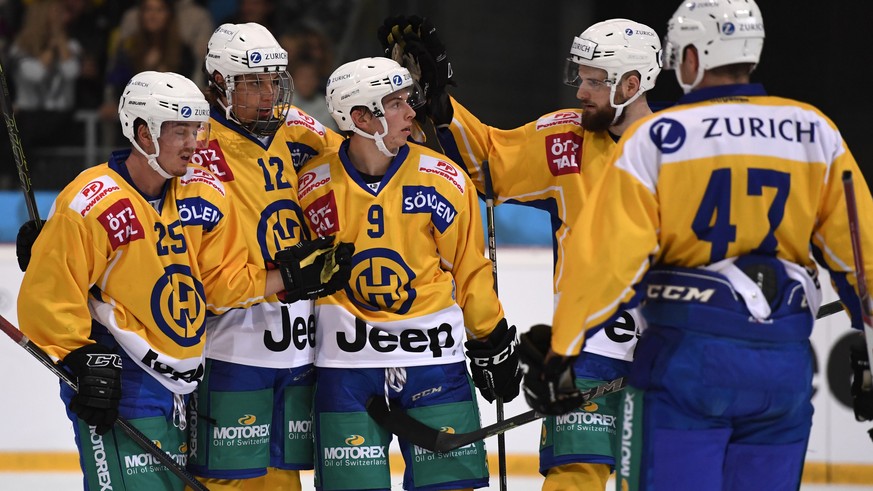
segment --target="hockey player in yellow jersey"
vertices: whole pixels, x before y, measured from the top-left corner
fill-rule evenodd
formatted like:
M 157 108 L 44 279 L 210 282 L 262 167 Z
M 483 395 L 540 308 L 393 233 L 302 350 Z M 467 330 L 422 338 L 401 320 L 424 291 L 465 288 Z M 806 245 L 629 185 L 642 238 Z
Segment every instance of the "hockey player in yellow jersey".
M 817 265 L 826 267 L 855 327 L 862 326 L 842 175 L 847 170 L 860 177 L 858 166 L 834 123 L 810 104 L 768 95 L 760 84 L 750 83 L 750 73 L 758 63 L 764 43 L 764 21 L 754 0 L 683 2 L 670 20 L 664 42 L 664 69 L 672 69 L 686 94 L 677 105 L 635 123 L 624 135 L 577 222 L 572 223 L 566 253 L 579 257 L 578 267 L 568 271 L 568 280 L 587 286 L 562 296 L 557 303 L 549 361 L 560 367 L 583 346 L 584 332 L 610 321 L 621 307 L 643 300 L 642 309 L 647 325 L 638 343 L 627 389 L 623 395 L 622 454 L 616 472 L 620 489 L 717 491 L 755 489 L 798 490 L 812 421 L 813 354 L 808 340 L 821 299 L 816 277 Z M 524 386 L 544 406 L 561 407 L 561 371 L 543 369 L 545 383 Z M 859 217 L 871 217 L 873 204 L 867 184 L 859 177 L 855 182 Z M 873 250 L 873 227 L 860 227 L 860 244 L 868 252 Z M 873 264 L 868 253 L 864 267 L 868 283 L 873 277 Z
M 307 299 L 288 304 L 273 296 L 248 309 L 229 309 L 207 320 L 206 373 L 195 398 L 197 419 L 189 467 L 210 489 L 300 489 L 299 469 L 312 469 L 312 441 L 310 422 L 315 332 L 314 304 Z M 219 25 L 209 42 L 205 63 L 210 89 L 212 135 L 207 147 L 194 156 L 194 162 L 212 171 L 229 191 L 240 221 L 240 240 L 246 245 L 250 262 L 263 266 L 272 264 L 277 252 L 310 237 L 298 203 L 296 168 L 331 145 L 336 145 L 343 139 L 291 105 L 294 85 L 287 71 L 287 54 L 268 30 L 259 24 L 251 23 Z M 259 428 L 242 436 L 233 431 L 245 416 L 244 427 Z M 346 282 L 338 277 L 333 280 L 337 286 Z
M 351 278 L 346 288 L 315 303 L 318 318 L 314 420 L 316 447 L 316 482 L 319 490 L 391 488 L 387 452 L 391 435 L 366 415 L 365 404 L 372 397 L 385 398 L 422 421 L 462 433 L 479 428 L 479 413 L 464 362 L 464 337 L 474 380 L 485 398 L 510 400 L 518 394 L 520 374 L 515 349 L 515 326 L 509 327 L 494 291 L 490 265 L 483 255 L 484 244 L 476 193 L 469 178 L 445 156 L 408 141 L 420 94 L 408 71 L 388 58 L 364 58 L 341 66 L 330 76 L 327 87 L 328 106 L 340 129 L 349 134 L 337 151 L 311 161 L 301 170 L 299 196 L 308 225 L 319 235 L 331 234 L 355 244 Z M 483 442 L 438 457 L 401 439 L 400 446 L 406 465 L 403 489 L 463 489 L 487 486 L 488 476 Z
M 22 331 L 75 377 L 78 393 L 62 385 L 61 398 L 67 403 L 81 457 L 85 489 L 182 490 L 183 482 L 159 466 L 154 466 L 124 433 L 111 430 L 118 414 L 124 417 L 184 465 L 188 453 L 184 401 L 203 375 L 203 353 L 207 315 L 232 308 L 244 308 L 278 292 L 287 284 L 279 271 L 269 271 L 250 263 L 225 186 L 210 172 L 189 163 L 198 143 L 208 141 L 208 104 L 194 82 L 174 73 L 142 72 L 131 79 L 118 103 L 123 132 L 132 143 L 132 149 L 113 153 L 108 162 L 84 171 L 58 195 L 44 228 L 33 245 L 33 258 L 26 270 L 19 297 L 18 312 Z M 296 269 L 297 286 L 303 286 L 300 267 Z
M 469 110 L 444 92 L 451 72 L 445 52 L 435 28 L 422 18 L 388 17 L 378 34 L 388 54 L 400 47 L 407 60 L 421 66 L 422 83 L 430 88 L 428 110 L 444 152 L 465 167 L 479 191 L 485 193 L 482 162 L 488 160 L 497 203 L 513 203 L 545 210 L 551 215 L 555 261 L 553 275 L 555 298 L 581 285 L 568 281 L 567 270 L 577 267 L 575 256 L 566 254 L 565 243 L 571 223 L 580 213 L 595 182 L 603 172 L 620 135 L 637 120 L 651 113 L 644 93 L 653 88 L 660 70 L 658 59 L 660 40 L 652 28 L 623 18 L 596 23 L 573 39 L 566 64 L 565 82 L 575 88 L 582 108 L 557 110 L 516 129 L 504 130 L 483 124 Z M 569 424 L 550 416 L 544 418 L 539 468 L 545 479 L 542 489 L 605 489 L 616 458 L 616 422 L 621 406 L 621 394 L 611 394 L 581 408 L 566 408 L 586 415 L 591 424 Z M 628 373 L 642 318 L 637 308 L 623 312 L 615 322 L 587 332 L 584 352 L 573 363 L 577 388 L 585 390 Z M 536 341 L 530 347 L 544 354 L 548 351 L 549 325 L 535 326 L 523 339 Z

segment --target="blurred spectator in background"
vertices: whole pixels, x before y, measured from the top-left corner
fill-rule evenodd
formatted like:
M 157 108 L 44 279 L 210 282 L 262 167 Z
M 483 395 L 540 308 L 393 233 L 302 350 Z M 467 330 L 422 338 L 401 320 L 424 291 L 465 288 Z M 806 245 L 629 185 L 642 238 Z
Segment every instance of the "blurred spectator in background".
M 17 27 L 20 26 L 20 5 L 18 1 L 12 0 L 0 0 L 0 64 L 2 64 L 4 75 L 8 78 L 6 72 L 8 68 L 6 55 L 17 31 Z M 5 159 L 10 161 L 9 165 L 0 165 L 0 190 L 12 188 L 15 181 L 15 166 L 11 163 L 11 148 L 8 141 L 5 127 L 0 127 L 0 163 Z M 11 86 L 11 81 L 7 81 Z
M 122 90 L 132 76 L 143 71 L 174 72 L 190 78 L 195 72 L 199 73 L 201 64 L 186 44 L 181 41 L 181 32 L 187 30 L 189 19 L 185 19 L 185 29 L 181 29 L 177 23 L 173 0 L 140 0 L 136 11 L 138 18 L 138 28 L 125 37 L 119 37 L 114 46 L 110 46 L 111 60 L 107 69 L 105 90 L 101 114 L 104 120 L 111 123 L 115 128 L 114 136 L 110 140 L 110 144 L 123 141 L 117 123 L 117 102 Z
M 303 19 L 286 32 L 278 37 L 280 44 L 289 54 L 289 66 L 293 68 L 299 60 L 304 60 L 314 66 L 321 85 L 325 85 L 328 77 L 334 70 L 334 58 L 333 43 L 324 33 L 317 21 L 310 19 Z
M 65 23 L 65 9 L 62 0 L 35 0 L 27 7 L 21 28 L 10 50 L 7 70 L 16 90 L 13 105 L 24 149 L 30 149 L 72 144 L 80 139 L 72 130 L 70 123 L 75 106 L 75 94 L 76 80 L 81 70 L 80 57 L 83 49 L 77 41 L 69 37 Z
M 19 0 L 0 0 L 0 61 L 5 61 L 5 56 L 12 42 L 20 24 L 22 7 Z
M 113 22 L 111 14 L 105 7 L 104 3 L 91 0 L 63 0 L 64 6 L 64 21 L 69 37 L 75 40 L 81 46 L 80 61 L 80 71 L 75 90 L 75 105 L 77 109 L 96 109 L 102 104 L 104 77 L 107 61 L 108 35 Z
M 290 71 L 294 84 L 293 104 L 300 109 L 334 131 L 338 131 L 336 123 L 328 110 L 324 94 L 324 81 L 320 78 L 315 64 L 308 59 L 304 58 L 295 61 Z
M 230 16 L 226 17 L 219 21 L 219 25 L 226 23 L 238 24 L 253 23 L 259 24 L 267 28 L 274 37 L 278 38 L 281 34 L 283 30 L 283 26 L 275 15 L 276 7 L 274 0 L 239 0 L 238 6 Z
M 334 42 L 339 42 L 349 31 L 349 22 L 359 8 L 369 3 L 372 8 L 372 2 L 363 2 L 359 0 L 284 0 L 278 3 L 276 11 L 277 17 L 283 25 L 292 25 L 303 22 L 317 24 L 317 29 Z
M 178 29 L 179 39 L 193 55 L 196 62 L 190 71 L 187 65 L 184 72 L 177 72 L 191 79 L 202 88 L 206 88 L 206 80 L 201 69 L 202 61 L 205 57 L 208 41 L 216 27 L 215 20 L 207 9 L 193 0 L 176 0 L 172 2 Z M 128 8 L 124 13 L 119 24 L 117 35 L 118 39 L 128 38 L 140 30 L 140 6 L 144 3 L 140 1 L 138 5 Z
M 69 38 L 64 21 L 64 7 L 60 0 L 39 0 L 33 2 L 26 10 L 22 27 L 10 49 L 10 70 L 16 89 L 14 108 L 19 111 L 46 110 L 72 110 L 75 102 L 74 97 L 75 93 L 74 82 L 80 71 L 80 63 L 79 59 L 82 49 L 78 42 Z
M 200 3 L 205 5 L 214 21 L 218 21 L 229 18 L 238 10 L 238 0 L 200 0 Z

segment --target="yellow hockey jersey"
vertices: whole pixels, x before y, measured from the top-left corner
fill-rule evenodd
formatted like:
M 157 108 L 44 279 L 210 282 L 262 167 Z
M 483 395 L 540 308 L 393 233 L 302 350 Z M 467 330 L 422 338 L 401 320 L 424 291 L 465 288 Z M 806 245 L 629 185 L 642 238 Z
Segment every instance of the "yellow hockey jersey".
M 573 267 L 573 260 L 566 264 L 565 243 L 571 221 L 579 215 L 594 184 L 605 169 L 616 143 L 608 132 L 590 132 L 581 127 L 581 109 L 565 109 L 547 114 L 518 128 L 505 130 L 485 125 L 453 98 L 454 118 L 451 124 L 438 132 L 439 140 L 446 154 L 465 167 L 480 193 L 485 191 L 482 163 L 487 159 L 492 179 L 496 203 L 515 203 L 548 211 L 552 220 L 554 256 L 553 287 L 556 300 L 565 290 L 580 287 L 567 282 L 566 267 Z M 635 328 L 644 321 L 637 309 L 633 309 L 615 325 L 589 332 L 584 351 L 618 359 L 631 360 L 636 341 Z
M 339 144 L 343 138 L 293 106 L 284 125 L 273 138 L 257 139 L 233 122 L 226 119 L 222 111 L 212 108 L 209 146 L 195 155 L 192 161 L 211 170 L 230 191 L 229 195 L 239 216 L 241 234 L 239 238 L 248 248 L 248 262 L 264 267 L 273 259 L 276 251 L 296 244 L 309 235 L 297 198 L 297 169 L 310 159 L 324 152 L 325 148 Z M 273 296 L 247 310 L 227 309 L 219 316 L 210 316 L 207 322 L 208 330 L 206 353 L 208 358 L 245 365 L 276 368 L 292 368 L 312 363 L 314 356 L 314 318 L 312 301 L 302 301 L 285 305 Z
M 467 175 L 444 156 L 416 144 L 403 145 L 379 184 L 369 186 L 349 161 L 345 142 L 337 152 L 312 161 L 303 168 L 299 180 L 299 197 L 308 225 L 318 235 L 336 234 L 337 240 L 355 243 L 351 278 L 345 290 L 316 302 L 318 351 L 315 365 L 325 367 L 399 367 L 446 364 L 464 360 L 463 343 L 465 336 L 480 338 L 487 336 L 505 315 L 494 291 L 490 263 L 484 256 L 484 242 L 476 193 Z
M 841 175 L 846 170 L 854 172 L 860 218 L 873 216 L 873 200 L 856 163 L 835 125 L 817 109 L 804 103 L 767 95 L 759 84 L 704 88 L 685 96 L 679 105 L 637 122 L 624 135 L 602 180 L 597 184 L 580 218 L 572 225 L 567 244 L 567 253 L 579 256 L 580 266 L 567 272 L 569 281 L 588 287 L 569 291 L 560 297 L 556 308 L 552 346 L 557 353 L 570 355 L 578 352 L 582 341 L 579 319 L 585 320 L 583 330 L 604 322 L 622 305 L 631 301 L 650 264 L 695 268 L 750 253 L 767 254 L 815 270 L 814 258 L 828 269 L 839 294 L 850 310 L 859 313 L 845 199 Z M 861 227 L 861 243 L 866 252 L 873 250 L 873 227 Z M 867 278 L 873 280 L 873 251 L 864 258 Z
M 33 258 L 25 274 L 18 301 L 18 315 L 22 332 L 58 361 L 71 351 L 90 343 L 92 319 L 105 326 L 131 358 L 175 394 L 191 393 L 203 371 L 202 363 L 207 309 L 215 311 L 230 307 L 244 307 L 262 300 L 266 284 L 266 271 L 248 263 L 244 242 L 240 241 L 237 222 L 221 182 L 202 168 L 190 165 L 185 176 L 168 180 L 162 196 L 147 199 L 131 183 L 125 164 L 130 151 L 114 153 L 109 162 L 84 171 L 58 195 L 45 225 L 32 249 Z

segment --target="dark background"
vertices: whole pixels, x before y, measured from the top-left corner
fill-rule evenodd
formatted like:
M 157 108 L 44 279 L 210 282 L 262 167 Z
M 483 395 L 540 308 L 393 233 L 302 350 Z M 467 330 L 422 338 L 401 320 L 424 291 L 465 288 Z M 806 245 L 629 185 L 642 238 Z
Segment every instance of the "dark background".
M 564 107 L 576 106 L 573 89 L 562 84 L 563 63 L 573 37 L 595 22 L 620 16 L 646 24 L 663 36 L 668 21 L 680 2 L 635 0 L 617 1 L 559 1 L 537 2 L 510 0 L 498 2 L 440 1 L 387 1 L 387 9 L 393 13 L 420 13 L 429 17 L 439 30 L 453 64 L 458 85 L 451 92 L 484 121 L 495 126 L 510 127 L 521 125 L 544 113 Z M 752 81 L 763 83 L 769 94 L 801 100 L 818 107 L 836 123 L 869 183 L 873 174 L 873 139 L 868 131 L 866 118 L 871 108 L 869 65 L 873 57 L 869 53 L 873 2 L 858 1 L 758 0 L 767 33 L 760 64 L 752 76 Z M 662 71 L 655 89 L 649 93 L 649 101 L 674 101 L 682 95 L 672 71 Z
M 573 89 L 562 84 L 564 62 L 573 37 L 595 22 L 619 16 L 641 22 L 663 35 L 667 22 L 680 2 L 659 0 L 553 0 L 536 2 L 529 0 L 478 1 L 466 0 L 317 0 L 340 14 L 332 16 L 342 34 L 335 36 L 335 65 L 366 56 L 381 54 L 375 31 L 387 14 L 419 14 L 427 16 L 439 30 L 453 65 L 458 85 L 451 92 L 487 124 L 505 128 L 519 126 L 555 109 L 578 106 Z M 801 100 L 819 108 L 835 122 L 869 182 L 873 171 L 873 139 L 868 135 L 865 117 L 873 105 L 870 100 L 870 27 L 873 20 L 873 2 L 841 0 L 826 2 L 779 0 L 759 0 L 767 35 L 760 64 L 751 79 L 763 83 L 770 94 Z M 681 94 L 672 71 L 662 71 L 656 88 L 649 93 L 649 101 L 674 102 Z M 67 172 L 33 176 L 37 188 L 59 189 L 82 168 L 77 166 Z M 0 165 L 14 170 L 4 127 L 0 133 Z M 303 0 L 275 0 L 279 4 L 307 3 Z M 35 149 L 24 148 L 29 155 Z

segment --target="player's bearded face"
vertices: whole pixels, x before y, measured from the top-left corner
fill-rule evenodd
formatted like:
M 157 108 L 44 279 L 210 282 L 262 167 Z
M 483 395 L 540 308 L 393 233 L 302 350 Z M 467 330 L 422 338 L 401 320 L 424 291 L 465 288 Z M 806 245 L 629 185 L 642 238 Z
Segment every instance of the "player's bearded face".
M 579 84 L 576 95 L 583 112 L 581 119 L 582 125 L 586 130 L 596 132 L 605 131 L 612 125 L 616 110 L 610 105 L 611 89 L 612 82 L 608 80 L 606 70 L 580 65 L 578 69 L 579 77 Z M 617 89 L 616 98 L 620 99 L 620 88 Z
M 584 111 L 581 117 L 581 124 L 586 130 L 594 132 L 606 131 L 612 124 L 616 110 L 607 101 L 605 104 L 596 106 L 588 105 L 583 106 Z

